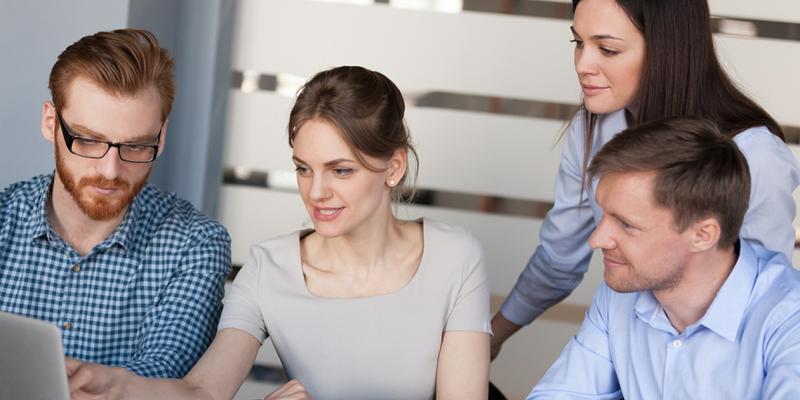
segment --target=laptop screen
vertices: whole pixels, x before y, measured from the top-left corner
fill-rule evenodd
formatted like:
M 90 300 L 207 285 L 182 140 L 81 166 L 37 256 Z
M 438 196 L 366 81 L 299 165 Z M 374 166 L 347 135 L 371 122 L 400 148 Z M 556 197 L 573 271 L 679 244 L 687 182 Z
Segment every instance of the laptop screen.
M 69 400 L 67 381 L 61 338 L 58 328 L 45 322 L 0 311 L 0 399 L 55 400 Z

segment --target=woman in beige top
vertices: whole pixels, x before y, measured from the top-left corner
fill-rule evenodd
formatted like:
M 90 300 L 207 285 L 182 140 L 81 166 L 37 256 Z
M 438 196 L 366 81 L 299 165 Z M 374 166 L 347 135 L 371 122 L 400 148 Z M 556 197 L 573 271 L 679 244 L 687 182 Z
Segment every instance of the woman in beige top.
M 125 370 L 67 360 L 73 397 L 103 395 L 113 398 L 231 399 L 245 378 L 264 339 L 270 336 L 291 381 L 267 396 L 266 400 L 289 399 L 436 399 L 486 399 L 489 367 L 489 292 L 480 244 L 466 230 L 430 220 L 402 221 L 393 215 L 391 201 L 397 198 L 408 174 L 408 159 L 416 160 L 403 119 L 404 103 L 398 88 L 384 75 L 359 67 L 340 67 L 317 74 L 301 90 L 290 117 L 289 136 L 301 196 L 315 228 L 271 239 L 254 246 L 249 260 L 235 280 L 224 309 L 217 336 L 207 352 L 183 380 L 157 380 L 140 377 Z

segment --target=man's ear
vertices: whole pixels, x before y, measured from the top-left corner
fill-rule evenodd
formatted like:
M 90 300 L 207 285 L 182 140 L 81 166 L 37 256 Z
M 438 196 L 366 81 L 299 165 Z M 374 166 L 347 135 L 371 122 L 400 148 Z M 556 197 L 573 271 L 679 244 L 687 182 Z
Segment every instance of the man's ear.
M 167 118 L 163 123 L 161 128 L 159 140 L 158 147 L 157 157 L 161 155 L 165 149 L 167 130 L 169 119 Z
M 40 126 L 43 137 L 49 142 L 55 144 L 56 127 L 58 123 L 55 105 L 49 100 L 44 102 L 42 112 Z
M 719 222 L 716 218 L 706 218 L 692 224 L 689 228 L 691 231 L 691 251 L 698 252 L 706 251 L 715 247 L 719 241 L 721 233 L 721 228 Z

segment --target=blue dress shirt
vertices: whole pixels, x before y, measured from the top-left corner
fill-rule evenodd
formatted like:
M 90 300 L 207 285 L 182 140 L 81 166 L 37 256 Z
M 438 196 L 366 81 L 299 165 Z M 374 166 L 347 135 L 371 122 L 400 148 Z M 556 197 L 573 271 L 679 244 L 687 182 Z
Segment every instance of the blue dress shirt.
M 793 399 L 800 399 L 800 271 L 795 270 L 783 254 L 769 251 L 758 245 L 741 240 L 740 254 L 737 262 L 703 317 L 679 334 L 671 325 L 663 309 L 651 292 L 616 293 L 604 284 L 599 288 L 583 323 L 557 360 L 534 389 L 527 399 L 635 399 Z
M 199 213 L 187 202 L 147 184 L 137 196 L 122 221 L 113 233 L 84 256 L 80 255 L 55 233 L 46 218 L 47 203 L 53 178 L 52 174 L 13 184 L 0 193 L 0 310 L 47 321 L 61 329 L 65 354 L 78 359 L 109 365 L 122 366 L 142 376 L 180 378 L 194 365 L 214 337 L 221 307 L 225 278 L 230 270 L 230 239 L 224 227 Z
M 581 193 L 581 183 L 584 148 L 584 116 L 580 111 L 573 120 L 567 133 L 558 174 L 556 178 L 554 206 L 547 214 L 540 232 L 540 243 L 502 307 L 501 312 L 509 320 L 518 325 L 526 325 L 546 310 L 566 297 L 577 287 L 588 267 L 592 252 L 588 244 L 588 239 L 603 214 L 595 202 L 595 186 Z M 770 249 L 784 253 L 790 260 L 796 236 L 792 224 L 796 212 L 793 191 L 800 183 L 800 168 L 794 156 L 785 143 L 762 126 L 748 129 L 735 136 L 734 140 L 748 161 L 751 177 L 751 194 L 748 208 L 740 234 L 744 238 L 755 241 Z M 627 127 L 624 110 L 610 114 L 598 116 L 591 151 L 592 158 L 602 146 Z

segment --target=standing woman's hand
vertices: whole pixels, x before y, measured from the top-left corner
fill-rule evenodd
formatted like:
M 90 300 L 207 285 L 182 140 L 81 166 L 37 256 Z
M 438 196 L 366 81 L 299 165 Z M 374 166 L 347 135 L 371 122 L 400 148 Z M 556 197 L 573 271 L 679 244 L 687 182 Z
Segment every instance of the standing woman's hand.
M 503 316 L 501 312 L 498 311 L 491 321 L 493 335 L 491 339 L 491 360 L 493 361 L 498 355 L 505 341 L 522 327 L 515 324 Z
M 297 380 L 293 379 L 266 396 L 263 400 L 311 400 L 311 398 L 301 383 Z

